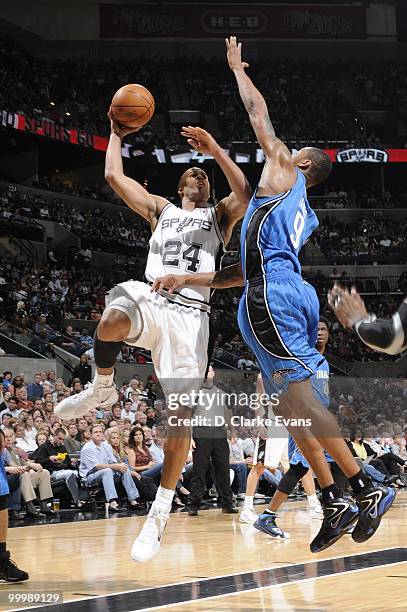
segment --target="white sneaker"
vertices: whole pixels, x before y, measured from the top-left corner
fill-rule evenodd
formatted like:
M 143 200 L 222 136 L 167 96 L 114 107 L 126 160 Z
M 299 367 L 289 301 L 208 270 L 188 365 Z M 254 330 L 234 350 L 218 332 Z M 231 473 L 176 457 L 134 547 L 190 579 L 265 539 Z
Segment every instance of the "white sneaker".
M 141 530 L 134 542 L 131 551 L 131 556 L 134 561 L 143 562 L 148 561 L 156 555 L 160 547 L 162 535 L 168 519 L 168 514 L 165 514 L 154 509 L 154 503 Z
M 264 499 L 267 497 L 263 494 L 259 493 L 255 493 L 254 498 L 257 499 Z
M 252 524 L 258 519 L 258 517 L 257 513 L 253 510 L 249 508 L 246 508 L 241 511 L 239 518 L 239 521 L 243 523 Z
M 87 413 L 90 409 L 100 407 L 104 409 L 113 405 L 118 399 L 118 393 L 114 384 L 107 386 L 103 386 L 92 384 L 88 388 L 77 394 L 69 396 L 56 405 L 54 412 L 63 419 L 79 418 Z
M 246 494 L 244 493 L 238 493 L 237 495 L 237 499 L 240 500 L 244 500 L 246 496 Z
M 323 520 L 324 516 L 323 514 L 323 510 L 321 505 L 318 501 L 318 503 L 314 504 L 310 507 L 310 513 L 311 519 L 316 520 Z

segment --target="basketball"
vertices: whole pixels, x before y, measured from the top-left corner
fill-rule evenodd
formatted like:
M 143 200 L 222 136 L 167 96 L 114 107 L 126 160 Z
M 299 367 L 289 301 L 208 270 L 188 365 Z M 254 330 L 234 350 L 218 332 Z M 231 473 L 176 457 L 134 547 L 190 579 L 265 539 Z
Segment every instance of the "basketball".
M 150 121 L 154 113 L 155 107 L 155 102 L 151 93 L 144 86 L 137 84 L 129 84 L 120 88 L 114 95 L 111 104 L 114 117 L 123 127 L 141 127 Z

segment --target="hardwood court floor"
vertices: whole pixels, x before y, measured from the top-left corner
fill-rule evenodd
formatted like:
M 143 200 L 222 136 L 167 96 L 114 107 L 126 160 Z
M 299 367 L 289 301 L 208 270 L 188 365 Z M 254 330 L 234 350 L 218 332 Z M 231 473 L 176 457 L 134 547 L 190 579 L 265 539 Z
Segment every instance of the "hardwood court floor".
M 129 553 L 132 542 L 142 525 L 143 517 L 101 519 L 94 521 L 9 529 L 9 548 L 18 564 L 30 573 L 30 582 L 19 585 L 0 584 L 0 610 L 28 609 L 26 604 L 12 605 L 6 601 L 9 593 L 33 591 L 63 591 L 66 604 L 46 608 L 51 612 L 62 610 L 79 612 L 111 610 L 121 612 L 136 610 L 172 609 L 187 612 L 209 610 L 261 610 L 292 611 L 305 610 L 335 612 L 350 610 L 371 612 L 406 609 L 407 577 L 407 492 L 400 492 L 393 507 L 383 520 L 380 530 L 366 544 L 356 545 L 348 534 L 332 547 L 317 555 L 309 553 L 309 542 L 319 527 L 319 521 L 310 521 L 305 502 L 288 503 L 281 513 L 279 524 L 292 535 L 289 541 L 277 541 L 238 521 L 238 515 L 224 515 L 218 510 L 201 511 L 198 517 L 190 517 L 185 513 L 171 514 L 159 555 L 147 564 L 137 564 L 130 560 Z

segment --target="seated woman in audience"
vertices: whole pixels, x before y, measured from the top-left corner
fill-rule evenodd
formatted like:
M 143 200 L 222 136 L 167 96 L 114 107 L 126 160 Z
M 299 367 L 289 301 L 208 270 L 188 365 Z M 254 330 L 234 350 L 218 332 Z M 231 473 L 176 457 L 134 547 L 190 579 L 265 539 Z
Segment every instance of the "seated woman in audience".
M 135 427 L 131 430 L 129 438 L 128 461 L 131 470 L 158 480 L 160 476 L 162 468 L 162 462 L 154 462 L 154 461 L 145 443 L 145 438 L 144 433 L 141 428 Z
M 18 398 L 18 391 L 23 388 L 26 389 L 26 387 L 23 380 L 21 375 L 16 375 L 13 380 L 11 384 L 8 388 L 8 392 L 9 390 L 13 396 L 17 395 Z
M 118 460 L 119 463 L 123 462 L 127 462 L 127 455 L 124 449 L 120 433 L 118 428 L 108 428 L 105 432 L 105 436 L 106 440 L 112 448 L 114 454 Z
M 24 437 L 28 439 L 33 441 L 35 444 L 35 437 L 37 433 L 37 430 L 35 426 L 34 427 L 34 422 L 33 418 L 31 414 L 27 413 L 22 416 L 20 414 L 20 419 L 25 431 L 25 435 Z

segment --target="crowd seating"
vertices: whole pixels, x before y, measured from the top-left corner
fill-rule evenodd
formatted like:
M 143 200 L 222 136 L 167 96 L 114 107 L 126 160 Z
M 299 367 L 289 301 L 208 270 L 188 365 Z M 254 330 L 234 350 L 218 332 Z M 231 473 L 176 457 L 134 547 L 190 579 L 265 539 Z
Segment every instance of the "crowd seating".
M 93 62 L 48 59 L 44 57 L 34 57 L 15 41 L 3 40 L 0 51 L 4 69 L 0 97 L 0 106 L 29 116 L 46 117 L 59 125 L 79 127 L 93 133 L 108 134 L 106 115 L 112 95 L 121 85 L 134 81 L 134 76 L 154 93 L 157 112 L 165 113 L 172 108 L 187 108 L 217 115 L 223 142 L 253 140 L 252 131 L 241 103 L 233 77 L 224 59 L 192 56 L 185 57 L 124 58 Z M 265 96 L 273 115 L 278 132 L 286 141 L 297 142 L 326 141 L 377 146 L 380 139 L 373 133 L 366 133 L 362 120 L 354 122 L 355 113 L 368 102 L 376 108 L 398 113 L 397 101 L 407 92 L 402 78 L 406 65 L 401 61 L 382 61 L 371 66 L 366 63 L 354 62 L 346 67 L 341 59 L 333 65 L 323 61 L 285 60 L 266 57 L 253 62 L 249 73 Z M 148 146 L 152 143 L 171 146 L 172 135 L 168 124 L 167 132 L 153 134 L 146 129 L 134 138 Z M 348 124 L 344 125 L 346 114 L 349 118 Z M 28 78 L 31 87 L 25 86 Z
M 31 380 L 22 372 L 4 371 L 0 381 L 0 425 L 6 435 L 7 448 L 16 462 L 31 462 L 49 471 L 53 494 L 63 501 L 63 506 L 84 510 L 88 501 L 92 510 L 97 510 L 97 498 L 104 494 L 101 483 L 92 486 L 77 472 L 83 448 L 93 435 L 93 426 L 99 424 L 117 462 L 129 464 L 129 453 L 136 431 L 142 431 L 142 452 L 150 458 L 144 473 L 158 483 L 162 466 L 167 414 L 165 402 L 155 376 L 151 375 L 144 381 L 136 377 L 122 384 L 119 390 L 119 401 L 109 409 L 95 408 L 83 417 L 67 421 L 62 420 L 54 412 L 55 406 L 65 397 L 80 392 L 90 379 L 89 366 L 83 359 L 67 385 L 55 375 L 55 371 L 40 371 Z M 407 387 L 404 380 L 344 381 L 337 386 L 335 377 L 331 389 L 332 402 L 331 408 L 338 416 L 345 435 L 357 445 L 361 437 L 381 448 L 380 454 L 391 453 L 399 459 L 390 469 L 387 463 L 385 476 L 393 475 L 396 486 L 403 486 L 406 460 L 407 413 L 405 406 Z M 231 402 L 230 406 L 234 415 L 249 418 L 255 416 L 249 399 L 255 385 L 256 373 L 250 378 L 243 376 L 238 381 L 224 370 L 218 374 L 217 385 L 232 398 L 247 397 L 246 405 L 239 399 Z M 25 502 L 27 516 L 35 520 L 42 520 L 45 513 L 53 513 L 42 499 L 40 511 L 31 503 L 22 499 L 15 473 L 10 470 L 10 517 L 12 524 L 26 517 L 19 511 Z M 135 483 L 139 488 L 140 496 L 136 502 L 126 498 L 126 490 L 117 486 L 118 496 L 110 505 L 112 512 L 120 509 L 119 503 L 129 503 L 129 509 L 142 509 L 154 496 L 148 478 L 142 487 L 136 478 Z M 175 504 L 182 505 L 188 498 L 188 479 L 191 473 L 190 464 L 186 468 L 184 479 L 177 489 Z M 259 426 L 244 425 L 236 427 L 237 441 L 256 438 Z M 235 336 L 229 344 L 237 349 L 242 340 Z M 143 470 L 137 462 L 129 470 L 136 469 L 143 475 Z M 50 462 L 48 456 L 56 454 L 58 463 Z M 58 469 L 65 471 L 62 479 L 58 477 Z M 10 466 L 10 456 L 5 453 L 6 463 Z M 388 469 L 396 470 L 389 474 Z

